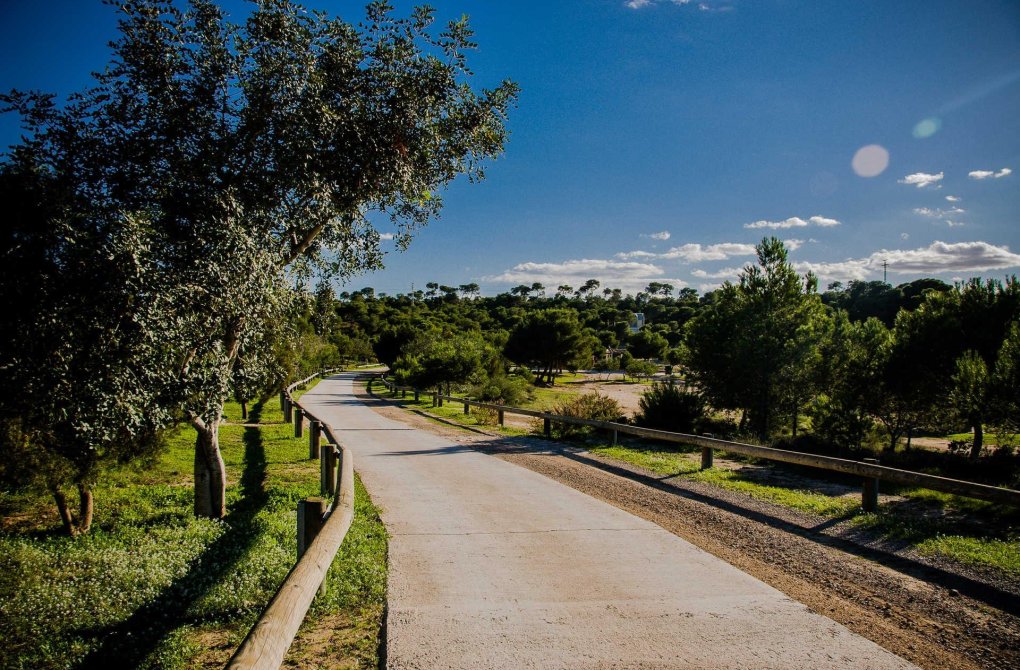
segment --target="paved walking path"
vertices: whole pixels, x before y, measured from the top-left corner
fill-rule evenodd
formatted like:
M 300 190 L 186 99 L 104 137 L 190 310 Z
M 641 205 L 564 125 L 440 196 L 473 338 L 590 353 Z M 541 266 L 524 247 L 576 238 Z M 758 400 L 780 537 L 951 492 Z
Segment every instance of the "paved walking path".
M 390 531 L 386 652 L 388 668 L 461 668 L 475 670 L 494 668 L 908 668 L 912 665 L 655 525 L 526 469 L 460 445 L 452 440 L 384 418 L 353 396 L 351 374 L 341 374 L 322 381 L 300 401 L 337 429 L 337 437 L 354 451 L 356 467 Z

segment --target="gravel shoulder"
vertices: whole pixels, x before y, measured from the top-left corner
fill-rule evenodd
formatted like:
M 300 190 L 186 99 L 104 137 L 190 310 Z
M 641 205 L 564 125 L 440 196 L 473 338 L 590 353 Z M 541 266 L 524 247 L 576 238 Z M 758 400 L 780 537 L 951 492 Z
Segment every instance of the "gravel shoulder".
M 444 424 L 402 408 L 395 403 L 359 392 L 359 397 L 383 415 L 454 439 L 461 443 L 532 470 L 655 523 L 887 649 L 923 668 L 1020 668 L 1020 585 L 1010 580 L 915 556 L 900 548 L 883 545 L 878 539 L 837 520 L 828 520 L 704 484 L 662 477 L 637 467 L 602 458 L 579 449 L 531 437 L 508 437 Z

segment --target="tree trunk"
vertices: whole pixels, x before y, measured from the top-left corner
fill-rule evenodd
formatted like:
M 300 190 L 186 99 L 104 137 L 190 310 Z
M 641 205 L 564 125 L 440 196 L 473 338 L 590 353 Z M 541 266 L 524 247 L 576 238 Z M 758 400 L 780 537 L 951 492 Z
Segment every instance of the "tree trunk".
M 66 495 L 58 489 L 54 488 L 52 492 L 54 497 L 57 508 L 65 531 L 68 535 L 73 537 L 75 534 L 75 524 L 71 513 L 68 507 Z
M 907 432 L 906 451 L 910 451 L 912 444 L 912 437 L 913 427 L 910 427 Z
M 241 409 L 241 415 L 242 421 L 246 421 L 248 417 L 247 401 L 240 401 Z
M 83 483 L 78 483 L 79 501 L 79 514 L 77 522 L 77 533 L 86 533 L 90 530 L 93 519 L 94 509 L 93 494 L 90 487 Z
M 194 479 L 195 491 L 194 512 L 196 517 L 221 518 L 225 517 L 225 494 L 226 480 L 224 463 L 218 445 L 218 436 L 219 420 L 214 420 L 201 426 L 196 425 L 196 442 L 194 462 Z
M 974 438 L 970 457 L 973 461 L 978 459 L 983 446 L 983 427 L 981 421 L 975 421 L 973 426 L 974 434 Z
M 792 438 L 796 439 L 798 435 L 798 430 L 799 408 L 795 403 L 793 410 L 792 421 Z
M 92 523 L 94 510 L 93 495 L 90 486 L 80 482 L 77 486 L 79 497 L 79 512 L 77 520 L 71 511 L 66 494 L 55 486 L 51 489 L 63 527 L 68 536 L 74 537 L 89 531 Z

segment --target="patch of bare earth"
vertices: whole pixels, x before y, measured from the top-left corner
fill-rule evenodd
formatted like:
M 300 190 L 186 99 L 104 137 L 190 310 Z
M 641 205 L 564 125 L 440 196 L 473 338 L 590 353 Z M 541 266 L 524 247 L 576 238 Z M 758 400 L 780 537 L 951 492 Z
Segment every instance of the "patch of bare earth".
M 383 399 L 359 395 L 382 415 L 450 438 L 545 475 L 648 520 L 724 560 L 857 633 L 924 668 L 1020 668 L 1020 584 L 1005 577 L 987 578 L 962 568 L 912 555 L 907 548 L 884 546 L 878 538 L 839 523 L 696 482 L 665 478 L 640 468 L 598 457 L 585 451 L 531 437 L 513 438 L 442 425 Z

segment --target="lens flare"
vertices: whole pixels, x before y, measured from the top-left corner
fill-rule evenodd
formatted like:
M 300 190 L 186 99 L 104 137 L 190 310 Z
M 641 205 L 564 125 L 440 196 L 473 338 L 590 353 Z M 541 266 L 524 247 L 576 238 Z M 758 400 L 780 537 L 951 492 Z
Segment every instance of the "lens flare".
M 936 117 L 931 117 L 923 120 L 916 124 L 913 130 L 913 135 L 915 138 L 922 139 L 930 137 L 939 131 L 941 127 L 941 120 Z
M 868 178 L 877 176 L 884 172 L 888 166 L 889 162 L 889 152 L 882 146 L 874 144 L 864 146 L 857 150 L 852 160 L 852 167 L 855 173 L 859 176 Z

